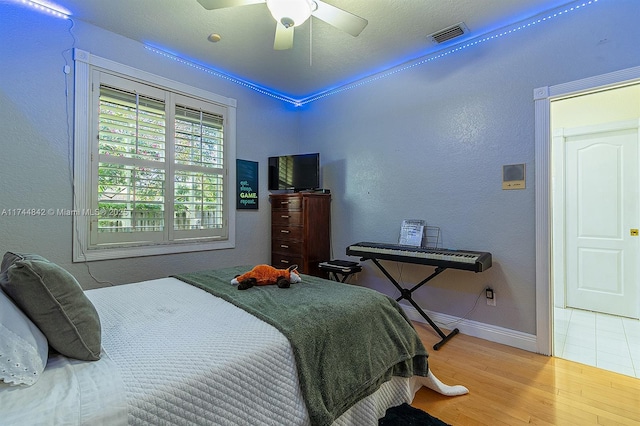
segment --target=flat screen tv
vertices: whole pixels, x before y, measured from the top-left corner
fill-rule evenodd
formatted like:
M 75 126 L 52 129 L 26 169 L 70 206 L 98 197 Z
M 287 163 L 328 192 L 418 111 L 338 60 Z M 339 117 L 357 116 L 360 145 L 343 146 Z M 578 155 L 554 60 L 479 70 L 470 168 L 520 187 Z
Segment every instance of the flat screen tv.
M 309 154 L 287 155 L 273 157 L 269 157 L 268 162 L 268 188 L 270 191 L 281 190 L 289 190 L 300 191 L 318 189 L 320 186 L 320 153 L 311 153 Z

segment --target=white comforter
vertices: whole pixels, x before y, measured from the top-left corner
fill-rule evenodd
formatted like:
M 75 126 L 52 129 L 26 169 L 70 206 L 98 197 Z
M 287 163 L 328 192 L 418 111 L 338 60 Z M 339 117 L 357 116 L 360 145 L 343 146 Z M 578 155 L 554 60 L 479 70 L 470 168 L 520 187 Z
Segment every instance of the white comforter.
M 103 349 L 117 366 L 123 380 L 128 406 L 128 424 L 153 424 L 280 425 L 308 425 L 309 419 L 300 390 L 292 349 L 287 339 L 273 327 L 229 303 L 176 279 L 167 278 L 135 284 L 87 291 L 103 322 Z M 375 396 L 363 401 L 336 421 L 336 425 L 375 424 L 389 406 L 411 401 L 418 386 L 413 380 L 397 378 L 386 384 Z
M 174 278 L 163 279 L 87 291 L 100 316 L 103 332 L 103 355 L 100 361 L 84 362 L 57 356 L 51 357 L 44 374 L 32 387 L 11 387 L 0 383 L 0 425 L 103 425 L 114 426 L 128 424 L 169 425 L 309 425 L 309 418 L 300 390 L 292 349 L 287 339 L 273 327 L 229 303 Z M 388 407 L 411 401 L 419 385 L 416 379 L 393 378 L 372 395 L 358 403 L 336 420 L 335 426 L 360 425 L 375 425 Z

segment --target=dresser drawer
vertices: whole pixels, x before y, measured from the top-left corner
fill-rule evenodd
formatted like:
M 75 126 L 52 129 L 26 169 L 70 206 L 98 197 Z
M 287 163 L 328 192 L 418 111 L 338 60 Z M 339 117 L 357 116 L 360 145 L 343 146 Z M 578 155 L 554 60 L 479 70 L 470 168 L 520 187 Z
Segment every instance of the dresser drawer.
M 289 256 L 302 256 L 302 241 L 289 240 L 281 239 L 272 239 L 272 252 L 275 252 L 288 255 Z
M 302 256 L 288 256 L 283 254 L 277 253 L 272 253 L 272 266 L 277 267 L 275 268 L 282 269 L 287 268 L 293 265 L 297 265 L 300 272 L 305 271 L 305 267 Z
M 274 198 L 272 202 L 272 208 L 274 215 L 276 212 L 276 210 L 301 210 L 302 206 L 302 198 L 297 196 L 290 197 L 284 197 Z
M 274 210 L 272 213 L 272 224 L 280 226 L 280 225 L 285 226 L 291 225 L 294 226 L 301 226 L 303 222 L 302 212 L 300 211 Z
M 302 227 L 272 224 L 272 239 L 285 239 L 291 241 L 300 241 L 302 238 L 303 231 Z

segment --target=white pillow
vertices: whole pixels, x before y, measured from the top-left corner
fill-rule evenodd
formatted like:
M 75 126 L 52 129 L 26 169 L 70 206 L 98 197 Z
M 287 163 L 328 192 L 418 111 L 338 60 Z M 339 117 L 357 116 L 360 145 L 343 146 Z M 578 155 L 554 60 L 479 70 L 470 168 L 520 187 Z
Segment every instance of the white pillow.
M 48 342 L 45 336 L 2 290 L 0 290 L 0 380 L 11 385 L 33 385 L 40 377 L 46 366 L 48 358 Z

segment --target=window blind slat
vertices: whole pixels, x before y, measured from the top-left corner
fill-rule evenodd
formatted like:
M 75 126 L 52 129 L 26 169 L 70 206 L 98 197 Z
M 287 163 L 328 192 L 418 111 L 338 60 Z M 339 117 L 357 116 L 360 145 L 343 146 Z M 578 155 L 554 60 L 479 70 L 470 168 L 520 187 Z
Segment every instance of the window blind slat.
M 150 97 L 117 89 L 109 86 L 101 85 L 100 92 L 99 136 L 98 153 L 114 156 L 163 162 L 165 158 L 165 111 L 164 102 Z
M 188 231 L 216 230 L 210 235 L 218 237 L 225 224 L 224 177 L 222 173 L 224 145 L 223 116 L 180 105 L 174 106 L 175 117 L 173 138 L 167 139 L 165 107 L 164 101 L 133 92 L 101 84 L 99 97 L 98 132 L 98 151 L 99 155 L 97 201 L 100 214 L 98 218 L 98 233 L 128 233 L 164 231 L 168 225 L 179 232 Z M 167 175 L 164 164 L 167 148 L 174 151 L 176 168 L 173 177 Z M 166 179 L 173 179 L 174 195 L 168 198 L 165 193 Z M 168 202 L 173 202 L 173 218 L 165 218 Z M 213 168 L 218 169 L 210 172 L 203 171 Z
M 176 109 L 175 136 L 175 152 L 176 164 L 189 165 L 198 165 L 206 167 L 223 167 L 222 149 L 223 143 L 223 117 L 183 106 L 177 105 Z
M 224 223 L 222 214 L 224 181 L 223 177 L 218 175 L 184 171 L 180 171 L 175 174 L 174 192 L 175 230 L 194 229 L 211 229 L 222 228 Z

